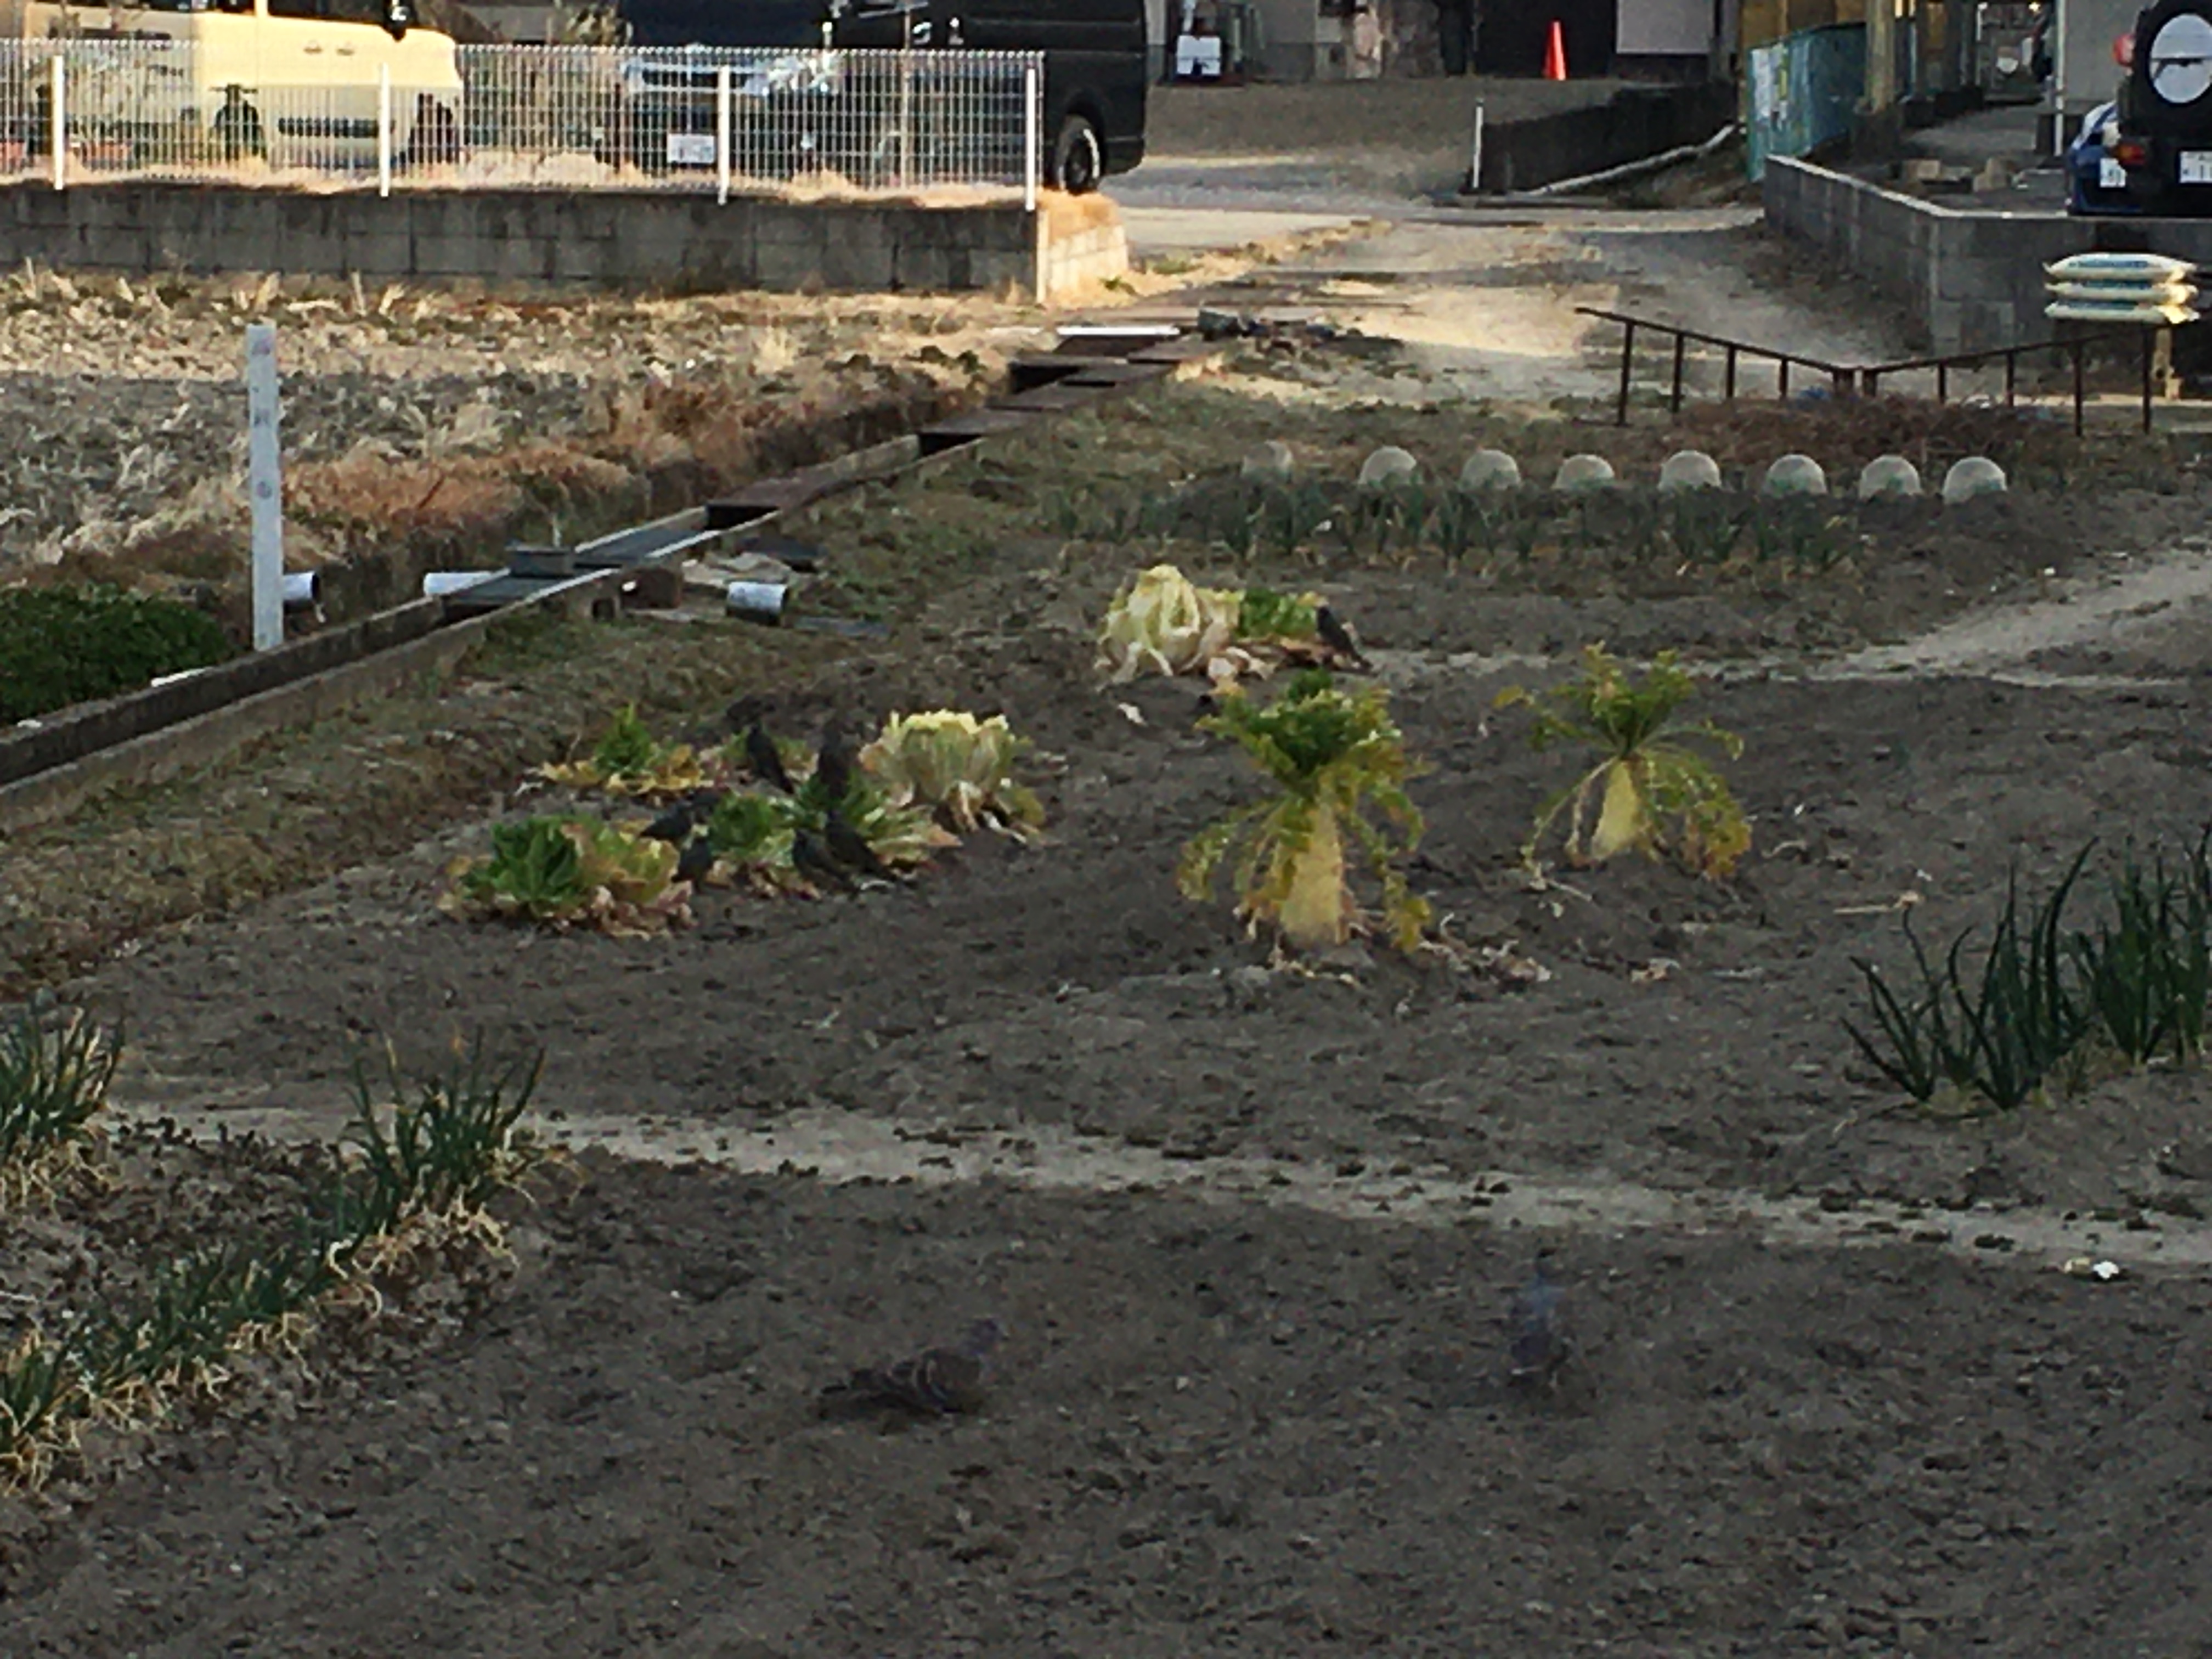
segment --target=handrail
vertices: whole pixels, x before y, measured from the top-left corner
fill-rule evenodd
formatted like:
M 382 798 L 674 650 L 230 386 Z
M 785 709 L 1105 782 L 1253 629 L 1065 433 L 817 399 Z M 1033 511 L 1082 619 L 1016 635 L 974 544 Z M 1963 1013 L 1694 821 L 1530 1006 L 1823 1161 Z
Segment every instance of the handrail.
M 1788 398 L 1790 366 L 1796 365 L 1829 375 L 1839 396 L 1877 395 L 1881 379 L 1900 373 L 1936 370 L 1938 404 L 1948 402 L 1949 372 L 2001 359 L 2005 364 L 2005 406 L 2014 404 L 2019 357 L 2033 352 L 2055 351 L 2071 357 L 2075 434 L 2081 436 L 2084 428 L 2086 350 L 2090 344 L 2133 335 L 2141 346 L 2142 430 L 2153 428 L 2154 347 L 2158 327 L 2122 325 L 2063 338 L 1868 365 L 1845 365 L 1600 307 L 1577 307 L 1577 313 L 1623 325 L 1625 331 L 1616 404 L 1616 425 L 1627 425 L 1636 331 L 1646 329 L 1673 339 L 1673 358 L 1668 411 L 1678 415 L 1683 404 L 1686 344 L 1692 340 L 1725 351 L 1724 399 L 1735 400 L 1739 356 L 1747 356 L 1778 363 L 1778 397 Z

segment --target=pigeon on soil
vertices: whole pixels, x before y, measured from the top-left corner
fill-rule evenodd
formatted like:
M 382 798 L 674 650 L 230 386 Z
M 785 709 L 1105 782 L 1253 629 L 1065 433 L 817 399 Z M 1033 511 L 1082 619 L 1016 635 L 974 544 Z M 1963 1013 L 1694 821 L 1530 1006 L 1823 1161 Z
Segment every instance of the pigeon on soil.
M 1369 666 L 1349 629 L 1331 607 L 1324 605 L 1317 608 L 1316 613 L 1316 633 L 1322 642 L 1351 665 L 1363 670 Z
M 755 721 L 744 733 L 744 751 L 749 766 L 757 779 L 787 795 L 794 793 L 793 785 L 776 745 L 761 723 Z
M 1516 1296 L 1511 1312 L 1509 1380 L 1518 1384 L 1553 1382 L 1568 1358 L 1569 1349 L 1563 1315 L 1564 1289 L 1547 1275 L 1544 1261 L 1540 1256 L 1534 1267 L 1530 1280 Z
M 817 1401 L 823 1414 L 849 1414 L 876 1409 L 896 1409 L 927 1416 L 973 1413 L 982 1407 L 991 1353 L 1006 1333 L 995 1317 L 976 1321 L 956 1346 L 933 1346 L 884 1367 L 855 1369 L 847 1379 L 823 1389 Z

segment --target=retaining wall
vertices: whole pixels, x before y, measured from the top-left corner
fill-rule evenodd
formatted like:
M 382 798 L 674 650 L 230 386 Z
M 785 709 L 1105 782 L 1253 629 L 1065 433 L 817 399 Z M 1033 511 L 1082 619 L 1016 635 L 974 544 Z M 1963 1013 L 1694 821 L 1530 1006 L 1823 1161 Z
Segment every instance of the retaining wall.
M 1528 190 L 1601 171 L 1707 139 L 1737 117 L 1738 93 L 1730 82 L 1718 82 L 1700 85 L 1626 88 L 1604 103 L 1489 126 L 1485 132 L 1480 191 L 1504 193 Z
M 1762 185 L 1767 223 L 1819 249 L 1828 259 L 1900 300 L 1919 341 L 1936 352 L 1966 351 L 2053 338 L 2061 328 L 2045 315 L 2045 264 L 2074 253 L 2105 249 L 2159 252 L 2212 267 L 2212 221 L 2137 218 L 2085 219 L 2058 214 L 1946 207 L 1795 159 L 1769 159 Z
M 135 182 L 82 184 L 60 191 L 33 181 L 0 187 L 0 262 L 132 272 L 248 270 L 398 280 L 474 280 L 665 289 L 872 291 L 1023 289 L 1048 297 L 1127 269 L 1117 227 L 1082 222 L 1009 204 L 945 207 L 897 201 L 803 201 L 641 191 L 562 192 L 518 190 L 301 192 L 212 183 Z

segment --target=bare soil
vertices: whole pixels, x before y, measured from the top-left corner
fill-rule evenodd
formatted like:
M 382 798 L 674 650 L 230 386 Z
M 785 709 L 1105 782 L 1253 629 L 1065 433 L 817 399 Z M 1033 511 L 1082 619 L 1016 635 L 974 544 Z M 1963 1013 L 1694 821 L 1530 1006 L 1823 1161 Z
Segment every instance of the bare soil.
M 365 721 L 274 747 L 219 777 L 7 850 L 18 927 L 36 931 L 34 893 L 137 941 L 64 988 L 131 1030 L 125 1105 L 209 1130 L 270 1118 L 334 1129 L 349 1044 L 374 1031 L 422 1054 L 474 1025 L 546 1045 L 549 1129 L 680 1128 L 704 1165 L 743 1151 L 759 1173 L 590 1157 L 584 1186 L 514 1207 L 512 1281 L 404 1356 L 332 1354 L 109 1478 L 9 1518 L 8 1628 L 24 1652 L 745 1656 L 1229 1652 L 2178 1655 L 2212 1642 L 2201 1566 L 2209 1308 L 2201 1273 L 2212 1165 L 2203 1073 L 2151 1070 L 1967 1125 L 1907 1113 L 1854 1054 L 1859 958 L 1900 960 L 1899 896 L 1930 937 L 1988 920 L 2009 870 L 2045 881 L 2089 838 L 2191 836 L 2209 819 L 2200 486 L 2169 456 L 2114 480 L 2112 455 L 1990 411 L 1796 410 L 1614 428 L 1453 407 L 1346 407 L 1293 356 L 1261 352 L 1214 380 L 1163 392 L 825 507 L 801 526 L 830 568 L 805 603 L 892 623 L 888 642 L 833 647 L 702 617 L 601 635 L 605 662 L 659 668 L 657 719 L 713 732 L 722 696 L 756 692 L 785 732 L 935 705 L 1002 711 L 1036 742 L 1052 837 L 1031 848 L 982 836 L 909 886 L 809 903 L 708 894 L 696 931 L 643 941 L 481 929 L 436 915 L 447 860 L 479 848 L 533 743 L 595 720 L 589 635 L 537 640 Z M 1245 762 L 1198 730 L 1198 685 L 1096 684 L 1090 633 L 1115 584 L 1158 557 L 1320 590 L 1359 628 L 1416 754 L 1429 833 L 1409 872 L 1453 938 L 1533 958 L 1540 983 L 1366 949 L 1296 972 L 1173 887 L 1175 848 L 1254 787 Z M 1560 549 L 1532 562 L 1267 558 L 1048 526 L 1217 471 L 1267 434 L 1334 477 L 1389 441 L 1448 473 L 1476 442 L 1505 441 L 1531 470 L 1591 448 L 1637 471 L 1693 440 L 1742 468 L 1790 447 L 1841 468 L 1885 448 L 2012 447 L 2021 492 L 1966 514 L 1899 513 L 1826 571 L 1694 573 Z M 1538 801 L 1568 775 L 1495 693 L 1554 678 L 1593 638 L 1633 654 L 1681 645 L 1708 676 L 1695 708 L 1747 738 L 1729 775 L 1756 830 L 1732 882 L 1628 863 L 1532 886 L 1516 856 Z M 817 1422 L 816 1388 L 990 1313 L 1014 1333 L 981 1414 L 906 1426 Z M 2094 639 L 2022 624 L 1969 667 L 1932 653 L 1890 672 L 1865 653 L 1960 618 L 2095 604 L 2141 567 L 2169 579 L 2154 610 L 2103 611 Z M 183 878 L 141 870 L 152 836 L 236 837 L 258 788 L 265 902 L 171 901 L 188 928 L 145 931 Z M 1540 1244 L 1555 1249 L 1577 1353 L 1556 1392 L 1506 1387 L 1502 1305 Z M 1187 1170 L 1190 1190 L 1023 1191 L 1014 1170 L 1081 1152 Z M 823 1121 L 896 1139 L 949 1176 L 828 1182 Z M 403 823 L 349 771 L 443 746 L 480 757 L 462 780 L 412 788 Z M 2068 1218 L 2128 1264 L 2113 1282 L 2063 1275 L 2002 1230 Z M 1521 1184 L 1579 1187 L 1581 1218 L 1509 1225 Z M 1358 1213 L 1297 1201 L 1317 1174 L 1371 1183 Z M 1656 1223 L 1629 1200 L 1657 1192 L 1707 1206 L 1703 1231 Z M 1835 1230 L 1783 1243 L 1753 1211 L 1786 1201 Z M 1449 1184 L 1458 1203 L 1390 1206 L 1395 1182 Z M 975 1148 L 1009 1160 L 1005 1180 L 950 1178 Z
M 519 1219 L 520 1269 L 495 1308 L 410 1357 L 265 1391 L 270 1406 L 174 1441 L 9 1566 L 10 1651 L 27 1656 L 594 1654 L 744 1659 L 886 1654 L 1996 1654 L 2171 1655 L 2197 1650 L 2211 1618 L 2192 1540 L 2207 1471 L 2201 1382 L 2212 1327 L 2201 1287 L 2148 1280 L 2100 1285 L 1948 1260 L 1903 1243 L 1862 1258 L 1636 1235 L 1568 1241 L 1561 1266 L 1587 1361 L 1556 1395 L 1500 1385 L 1495 1312 L 1532 1243 L 1481 1227 L 1355 1224 L 1160 1196 L 1048 1200 L 993 1188 L 939 1195 L 600 1164 L 585 1190 Z M 922 1424 L 818 1422 L 809 1397 L 848 1366 L 958 1324 L 994 1309 L 1014 1331 L 982 1414 Z

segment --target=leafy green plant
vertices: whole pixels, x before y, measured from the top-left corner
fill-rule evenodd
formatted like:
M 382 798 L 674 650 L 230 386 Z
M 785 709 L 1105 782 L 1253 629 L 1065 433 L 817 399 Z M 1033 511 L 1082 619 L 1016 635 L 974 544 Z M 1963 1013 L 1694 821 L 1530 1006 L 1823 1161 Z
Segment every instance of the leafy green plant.
M 731 793 L 716 803 L 705 824 L 706 837 L 716 860 L 716 880 L 740 878 L 765 893 L 816 890 L 811 876 L 799 868 L 794 854 L 800 830 L 819 839 L 826 834 L 828 812 L 833 806 L 884 866 L 895 870 L 918 866 L 958 838 L 938 824 L 933 806 L 911 800 L 902 803 L 869 775 L 854 775 L 842 800 L 831 802 L 817 775 L 809 775 L 793 795 L 749 791 Z
M 1733 555 L 1747 515 L 1741 504 L 1717 489 L 1685 489 L 1667 496 L 1661 506 L 1661 532 L 1679 561 L 1686 567 L 1724 565 Z
M 1316 637 L 1319 600 L 1316 595 L 1291 595 L 1255 586 L 1245 589 L 1241 597 L 1236 632 L 1238 639 L 1249 641 L 1278 640 L 1304 641 Z
M 1380 686 L 1347 694 L 1322 670 L 1293 676 L 1273 703 L 1262 707 L 1242 693 L 1231 693 L 1201 726 L 1238 743 L 1274 787 L 1269 797 L 1237 810 L 1188 842 L 1182 857 L 1178 884 L 1194 902 L 1209 900 L 1217 871 L 1234 855 L 1239 914 L 1254 927 L 1270 923 L 1296 948 L 1324 948 L 1345 942 L 1359 915 L 1346 870 L 1346 842 L 1349 838 L 1382 890 L 1382 915 L 1395 943 L 1407 950 L 1417 945 L 1429 908 L 1409 891 L 1395 860 L 1419 842 L 1423 820 L 1403 788 L 1413 770 Z M 1391 828 L 1378 828 L 1367 815 L 1378 810 Z
M 1258 540 L 1277 556 L 1287 561 L 1297 556 L 1332 519 L 1337 509 L 1326 489 L 1311 482 L 1288 484 L 1269 484 L 1263 489 L 1256 512 Z
M 1509 688 L 1497 698 L 1497 707 L 1528 706 L 1536 715 L 1530 739 L 1539 750 L 1563 742 L 1595 752 L 1596 763 L 1541 805 L 1522 855 L 1533 867 L 1541 842 L 1564 812 L 1568 819 L 1565 848 L 1571 863 L 1601 863 L 1631 849 L 1655 857 L 1670 852 L 1691 870 L 1714 878 L 1728 875 L 1751 842 L 1750 827 L 1713 763 L 1685 744 L 1685 738 L 1700 739 L 1732 758 L 1741 753 L 1741 739 L 1709 722 L 1678 720 L 1679 708 L 1695 693 L 1695 683 L 1672 652 L 1660 653 L 1640 683 L 1599 644 L 1584 648 L 1583 672 L 1539 698 L 1522 687 Z M 1585 829 L 1594 799 L 1598 806 L 1594 826 Z
M 940 813 L 955 830 L 968 834 L 986 824 L 1024 839 L 1034 836 L 1042 827 L 1045 813 L 1036 794 L 1014 777 L 1016 764 L 1031 745 L 1015 734 L 1002 714 L 982 720 L 963 711 L 942 710 L 910 715 L 894 714 L 858 759 L 881 786 L 890 809 L 920 805 Z
M 235 653 L 217 620 L 192 606 L 157 596 L 133 594 L 111 586 L 95 584 L 80 587 L 12 588 L 0 591 L 0 720 L 14 723 L 81 702 L 140 689 L 158 676 L 222 663 Z
M 538 817 L 514 823 L 493 826 L 490 858 L 459 860 L 450 871 L 455 884 L 439 902 L 447 912 L 473 918 L 530 921 L 562 929 L 582 926 L 623 936 L 645 935 L 689 924 L 690 885 L 674 878 L 678 854 L 676 847 L 600 821 L 571 817 Z
M 544 1155 L 521 1123 L 542 1077 L 543 1051 L 503 1057 L 491 1054 L 479 1035 L 439 1073 L 428 1079 L 409 1079 L 387 1048 L 380 1077 L 389 1110 L 380 1109 L 366 1058 L 356 1055 L 353 1068 L 354 1121 L 346 1144 L 356 1152 L 368 1181 L 367 1219 L 371 1231 L 389 1232 L 413 1216 L 479 1208 L 498 1188 L 516 1184 Z
M 1754 559 L 1760 564 L 1779 563 L 1794 572 L 1820 574 L 1832 568 L 1850 550 L 1844 520 L 1832 513 L 1820 497 L 1784 496 L 1759 501 L 1750 514 L 1751 545 Z
M 550 764 L 540 769 L 540 775 L 552 781 L 619 797 L 659 800 L 685 794 L 703 786 L 707 780 L 702 764 L 689 744 L 664 744 L 656 739 L 632 705 L 618 712 L 586 757 L 574 762 Z
M 274 1329 L 337 1282 L 340 1274 L 331 1250 L 301 1240 L 274 1249 L 263 1239 L 244 1239 L 209 1243 L 157 1267 L 142 1291 L 125 1304 L 96 1304 L 69 1340 L 87 1395 L 106 1404 L 153 1409 L 171 1389 L 212 1379 L 223 1360 L 248 1331 Z
M 120 1042 L 78 1012 L 51 1024 L 26 1009 L 0 1035 L 0 1196 L 35 1186 L 58 1160 L 65 1160 L 83 1145 L 105 1103 L 120 1056 Z
M 13 1484 L 34 1487 L 46 1473 L 56 1449 L 68 1445 L 74 1422 L 85 1415 L 82 1380 L 68 1352 L 34 1328 L 26 1333 L 0 1361 L 0 1475 Z
M 1235 639 L 1241 611 L 1241 596 L 1234 590 L 1199 588 L 1173 566 L 1162 564 L 1144 571 L 1117 595 L 1101 625 L 1097 667 L 1116 684 L 1147 672 L 1172 677 L 1206 670 Z
M 2008 881 L 2006 899 L 1977 968 L 1966 957 L 1972 929 L 1962 931 L 1940 958 L 1931 958 L 1905 921 L 1917 983 L 1899 994 L 1874 963 L 1857 959 L 1874 1016 L 1871 1033 L 1848 1021 L 1845 1028 L 1863 1057 L 1917 1102 L 1929 1103 L 1947 1088 L 1962 1098 L 1979 1097 L 1998 1110 L 2012 1110 L 2027 1102 L 2091 1030 L 2094 1020 L 2069 980 L 2063 915 L 2090 849 L 2085 847 L 2050 894 L 2024 908 L 2015 872 Z
M 459 1236 L 499 1245 L 501 1231 L 483 1207 L 498 1188 L 519 1182 L 545 1154 L 520 1124 L 539 1079 L 543 1054 L 493 1059 L 477 1037 L 430 1079 L 408 1082 L 386 1050 L 389 1111 L 379 1108 L 365 1062 L 355 1064 L 356 1121 L 348 1142 L 308 1198 L 301 1221 L 286 1235 L 215 1239 L 154 1267 L 141 1287 L 125 1296 L 99 1297 L 52 1333 L 32 1328 L 0 1359 L 0 1479 L 34 1488 L 94 1415 L 152 1419 L 178 1392 L 221 1382 L 230 1354 L 296 1341 L 311 1307 L 364 1271 L 376 1272 L 422 1234 L 448 1245 Z
M 2073 933 L 2069 945 L 2082 1002 L 2106 1041 L 2123 1057 L 2141 1064 L 2166 1051 L 2178 1062 L 2193 1059 L 2203 1048 L 2208 997 L 2212 997 L 2212 867 L 2208 867 L 2209 830 L 2173 867 L 2160 850 L 2147 867 L 2130 847 L 2106 889 L 2112 915 L 2088 930 Z

